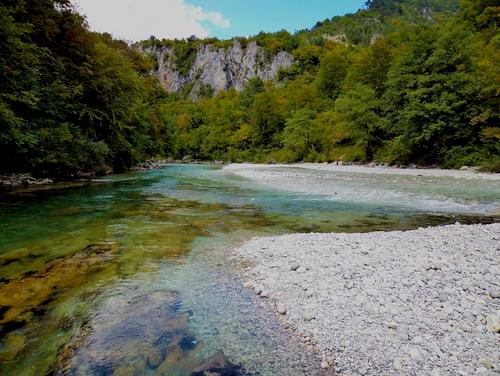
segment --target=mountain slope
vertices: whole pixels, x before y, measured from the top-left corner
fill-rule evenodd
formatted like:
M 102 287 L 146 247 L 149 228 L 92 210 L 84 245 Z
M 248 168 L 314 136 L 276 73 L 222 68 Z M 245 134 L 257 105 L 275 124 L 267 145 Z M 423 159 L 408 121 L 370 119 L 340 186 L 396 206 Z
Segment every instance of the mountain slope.
M 192 99 L 197 100 L 211 93 L 215 93 L 232 88 L 241 91 L 249 80 L 256 77 L 276 82 L 279 71 L 289 69 L 294 60 L 294 51 L 301 47 L 313 45 L 321 47 L 325 42 L 334 41 L 357 45 L 368 45 L 392 28 L 391 22 L 397 19 L 412 22 L 432 20 L 437 13 L 458 11 L 458 0 L 375 0 L 367 2 L 366 8 L 352 15 L 340 16 L 317 23 L 314 28 L 291 34 L 286 31 L 274 33 L 261 33 L 254 37 L 221 41 L 211 38 L 200 40 L 194 37 L 184 40 L 158 40 L 153 37 L 149 40 L 137 43 L 137 48 L 144 53 L 151 54 L 156 62 L 155 72 L 163 88 L 170 92 L 187 95 Z
M 368 2 L 366 8 L 356 13 L 319 22 L 311 29 L 291 34 L 287 32 L 264 33 L 248 38 L 235 38 L 242 45 L 256 44 L 270 61 L 284 51 L 292 57 L 291 65 L 279 68 L 273 80 L 264 75 L 244 76 L 239 81 L 223 80 L 223 85 L 217 86 L 202 73 L 197 75 L 196 63 L 205 52 L 211 51 L 224 56 L 235 47 L 235 41 L 195 40 L 189 54 L 185 55 L 185 41 L 146 41 L 145 46 L 152 43 L 172 47 L 171 70 L 190 72 L 184 86 L 190 90 L 178 90 L 163 107 L 167 127 L 173 136 L 169 151 L 173 156 L 241 161 L 281 162 L 306 161 L 370 161 L 404 164 L 440 165 L 446 167 L 457 167 L 483 164 L 488 170 L 500 169 L 500 112 L 498 94 L 500 75 L 500 56 L 498 38 L 498 7 L 490 0 L 462 0 L 460 9 L 456 0 L 378 0 Z M 203 94 L 192 94 L 195 87 L 205 87 Z

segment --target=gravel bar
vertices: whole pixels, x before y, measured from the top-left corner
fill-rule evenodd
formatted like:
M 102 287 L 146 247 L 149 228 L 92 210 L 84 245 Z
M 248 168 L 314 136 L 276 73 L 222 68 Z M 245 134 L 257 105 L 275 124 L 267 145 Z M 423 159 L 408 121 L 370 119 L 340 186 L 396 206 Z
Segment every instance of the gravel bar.
M 304 340 L 316 346 L 322 354 L 321 367 L 342 375 L 499 375 L 500 368 L 500 223 L 488 225 L 454 225 L 424 228 L 412 231 L 376 232 L 361 234 L 298 234 L 275 237 L 254 238 L 235 250 L 234 258 L 242 265 L 245 284 L 263 299 L 276 307 L 276 311 Z

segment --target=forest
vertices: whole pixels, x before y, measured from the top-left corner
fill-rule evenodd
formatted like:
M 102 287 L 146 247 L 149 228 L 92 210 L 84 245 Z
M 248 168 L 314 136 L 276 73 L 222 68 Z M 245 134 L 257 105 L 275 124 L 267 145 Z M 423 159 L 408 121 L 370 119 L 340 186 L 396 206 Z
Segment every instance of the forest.
M 188 70 L 199 46 L 208 43 L 224 49 L 233 42 L 213 39 L 159 40 L 155 38 L 132 45 L 113 39 L 110 35 L 93 33 L 68 0 L 0 0 L 0 173 L 28 171 L 41 176 L 70 177 L 122 172 L 145 159 L 155 157 L 191 160 L 249 161 L 271 163 L 300 162 L 377 162 L 403 166 L 411 164 L 449 168 L 479 166 L 486 171 L 500 172 L 500 37 L 498 30 L 500 7 L 497 0 L 371 0 L 357 13 L 320 21 L 311 29 L 294 32 L 261 33 L 251 38 L 238 38 L 243 45 L 254 40 L 271 55 L 284 50 L 295 58 L 292 67 L 280 71 L 276 82 L 252 78 L 241 92 L 232 89 L 214 94 L 208 89 L 201 100 L 193 101 L 184 93 L 177 94 L 164 92 L 153 73 L 155 61 L 137 47 L 154 44 L 174 46 L 180 72 Z

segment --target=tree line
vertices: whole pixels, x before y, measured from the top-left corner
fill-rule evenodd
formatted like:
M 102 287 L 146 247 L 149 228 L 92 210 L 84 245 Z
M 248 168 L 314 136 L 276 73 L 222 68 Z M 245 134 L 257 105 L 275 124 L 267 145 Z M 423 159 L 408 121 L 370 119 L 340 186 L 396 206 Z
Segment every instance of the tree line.
M 482 165 L 485 170 L 499 171 L 500 167 L 499 89 L 500 73 L 499 37 L 497 27 L 500 9 L 493 1 L 446 1 L 385 1 L 368 1 L 367 8 L 355 14 L 320 22 L 312 29 L 285 36 L 283 32 L 261 35 L 268 45 L 293 45 L 294 66 L 280 72 L 278 85 L 252 78 L 243 92 L 229 90 L 195 103 L 175 96 L 161 106 L 161 111 L 173 138 L 169 146 L 171 154 L 179 158 L 188 155 L 193 158 L 239 161 L 274 162 L 375 161 L 403 165 L 411 164 L 434 165 L 450 168 Z
M 30 171 L 36 174 L 65 177 L 125 171 L 137 162 L 155 156 L 209 160 L 271 162 L 376 161 L 403 165 L 412 163 L 448 167 L 480 165 L 491 171 L 500 171 L 500 101 L 500 38 L 498 31 L 499 8 L 495 0 L 374 0 L 357 13 L 319 22 L 311 29 L 297 32 L 262 33 L 252 38 L 239 38 L 242 44 L 253 39 L 270 54 L 285 50 L 294 56 L 294 65 L 279 72 L 277 83 L 251 79 L 243 91 L 230 90 L 214 94 L 209 89 L 203 99 L 193 103 L 186 95 L 165 93 L 151 73 L 155 66 L 154 60 L 123 41 L 115 40 L 109 35 L 90 32 L 84 18 L 76 12 L 69 0 L 0 0 L 0 172 Z M 221 49 L 229 45 L 227 41 L 205 40 L 158 41 L 153 38 L 141 44 L 169 43 L 179 56 L 178 61 L 184 71 L 198 43 L 217 44 Z
M 35 174 L 66 177 L 124 171 L 147 156 L 164 153 L 165 129 L 158 116 L 159 100 L 163 94 L 150 74 L 152 62 L 122 41 L 115 40 L 109 35 L 90 32 L 84 18 L 75 9 L 69 0 L 1 0 L 0 5 L 0 172 L 30 171 Z

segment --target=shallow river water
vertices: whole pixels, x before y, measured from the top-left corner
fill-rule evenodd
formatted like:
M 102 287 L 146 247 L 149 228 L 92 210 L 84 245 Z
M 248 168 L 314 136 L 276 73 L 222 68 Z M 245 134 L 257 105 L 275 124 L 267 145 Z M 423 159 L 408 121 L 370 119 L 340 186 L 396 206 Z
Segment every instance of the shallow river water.
M 495 213 L 475 210 L 497 206 L 500 193 L 500 182 L 481 180 L 465 182 L 435 178 L 434 183 L 415 177 L 399 177 L 397 183 L 384 175 L 347 179 L 341 173 L 337 175 L 344 193 L 379 190 L 369 200 L 332 197 L 326 191 L 308 194 L 257 184 L 216 167 L 199 165 L 171 165 L 155 171 L 136 172 L 78 185 L 56 185 L 49 188 L 19 190 L 0 194 L 0 367 L 2 375 L 43 375 L 47 374 L 90 375 L 195 375 L 211 370 L 230 375 L 288 375 L 319 374 L 319 359 L 314 350 L 301 343 L 285 328 L 269 306 L 261 303 L 239 280 L 227 256 L 232 247 L 253 236 L 300 232 L 357 232 L 414 228 L 456 222 L 467 223 L 496 221 Z M 317 177 L 321 173 L 289 168 L 291 176 L 308 174 Z M 446 204 L 457 199 L 462 203 L 456 207 Z M 328 179 L 336 179 L 335 173 L 329 173 Z M 386 197 L 398 197 L 389 204 Z M 418 201 L 411 198 L 418 192 Z

